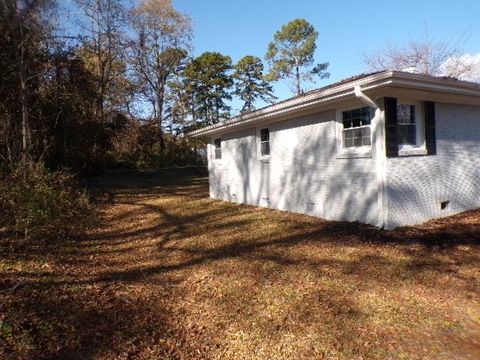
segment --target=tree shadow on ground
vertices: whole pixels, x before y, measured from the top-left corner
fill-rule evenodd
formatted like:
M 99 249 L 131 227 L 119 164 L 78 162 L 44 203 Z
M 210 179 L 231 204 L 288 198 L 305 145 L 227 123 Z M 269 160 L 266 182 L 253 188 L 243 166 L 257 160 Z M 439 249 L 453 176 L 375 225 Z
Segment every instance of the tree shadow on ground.
M 460 270 L 477 266 L 480 262 L 480 211 L 471 211 L 446 219 L 436 220 L 421 226 L 385 231 L 361 223 L 332 222 L 301 215 L 222 202 L 209 199 L 207 179 L 198 177 L 166 178 L 155 173 L 139 174 L 133 172 L 100 180 L 92 185 L 98 206 L 103 210 L 103 225 L 81 239 L 63 244 L 21 242 L 7 237 L 1 240 L 0 299 L 5 308 L 6 319 L 20 329 L 15 336 L 17 343 L 8 345 L 3 352 L 11 357 L 15 349 L 28 357 L 43 358 L 113 358 L 127 355 L 133 358 L 150 357 L 178 357 L 187 358 L 197 350 L 195 342 L 185 340 L 192 334 L 177 307 L 186 295 L 182 286 L 203 271 L 218 271 L 220 276 L 233 272 L 239 281 L 250 281 L 260 289 L 267 283 L 276 281 L 290 269 L 328 279 L 334 274 L 341 279 L 365 279 L 358 286 L 373 286 L 378 284 L 394 289 L 414 280 L 416 284 L 480 297 L 477 278 Z M 347 328 L 351 329 L 347 341 L 352 341 L 361 329 L 363 316 L 347 291 L 331 294 L 312 291 L 304 295 L 317 301 L 319 308 L 327 311 L 330 320 L 326 320 L 340 338 Z M 307 308 L 293 302 L 287 313 L 301 323 L 312 317 Z M 236 308 L 247 317 L 257 306 L 247 301 Z M 267 333 L 272 326 L 280 332 L 286 325 L 278 319 L 265 325 Z M 454 278 L 454 283 L 443 284 L 443 276 Z M 226 299 L 222 299 L 214 306 L 220 310 Z M 244 293 L 252 293 L 256 290 L 246 286 Z M 335 325 L 335 316 L 344 319 Z M 341 256 L 352 251 L 352 256 Z

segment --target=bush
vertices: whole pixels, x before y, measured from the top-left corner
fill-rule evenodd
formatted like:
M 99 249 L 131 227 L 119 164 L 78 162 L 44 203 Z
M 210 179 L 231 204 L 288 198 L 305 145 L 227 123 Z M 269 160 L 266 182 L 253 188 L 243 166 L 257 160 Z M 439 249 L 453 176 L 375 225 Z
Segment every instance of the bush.
M 86 193 L 79 190 L 71 174 L 60 171 L 50 173 L 41 165 L 35 165 L 30 168 L 23 167 L 0 179 L 0 210 L 4 215 L 0 220 L 3 226 L 7 226 L 26 237 L 35 238 L 61 239 L 77 233 L 85 228 L 93 220 L 93 209 L 90 204 Z
M 205 144 L 202 140 L 180 135 L 174 135 L 168 132 L 162 133 L 158 127 L 157 122 L 148 122 L 143 124 L 130 120 L 119 130 L 117 130 L 112 138 L 112 146 L 108 153 L 107 157 L 109 162 L 108 167 L 113 168 L 123 168 L 156 169 L 163 168 L 193 166 L 206 166 L 206 149 Z

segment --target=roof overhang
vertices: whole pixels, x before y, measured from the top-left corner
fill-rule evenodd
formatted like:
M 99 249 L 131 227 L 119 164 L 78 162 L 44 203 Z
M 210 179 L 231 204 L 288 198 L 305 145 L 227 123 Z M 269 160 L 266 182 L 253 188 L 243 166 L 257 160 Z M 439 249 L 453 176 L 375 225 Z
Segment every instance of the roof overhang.
M 303 95 L 242 115 L 190 132 L 189 136 L 201 136 L 234 131 L 244 128 L 252 127 L 259 123 L 271 121 L 282 121 L 337 102 L 355 98 L 354 86 L 359 86 L 363 92 L 377 96 L 388 88 L 406 89 L 417 95 L 425 94 L 425 92 L 452 96 L 457 98 L 462 97 L 465 103 L 480 105 L 480 84 L 462 81 L 450 78 L 435 77 L 398 71 L 385 71 L 363 77 L 358 79 L 319 89 Z

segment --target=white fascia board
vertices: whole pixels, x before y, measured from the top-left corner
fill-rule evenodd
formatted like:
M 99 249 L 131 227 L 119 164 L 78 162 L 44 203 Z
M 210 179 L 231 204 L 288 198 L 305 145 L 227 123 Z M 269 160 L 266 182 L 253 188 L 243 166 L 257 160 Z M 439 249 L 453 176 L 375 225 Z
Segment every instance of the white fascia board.
M 392 71 L 391 75 L 394 80 L 399 80 L 401 79 L 414 81 L 418 84 L 422 83 L 425 84 L 437 84 L 442 85 L 451 89 L 467 89 L 472 90 L 477 92 L 477 94 L 480 93 L 480 84 L 456 79 L 452 78 L 428 76 L 424 75 L 398 71 Z
M 408 88 L 419 90 L 424 90 L 432 92 L 448 93 L 449 94 L 455 95 L 474 96 L 479 97 L 479 105 L 480 103 L 480 88 L 478 89 L 473 88 L 469 87 L 462 87 L 451 84 L 432 83 L 428 83 L 421 81 L 406 79 L 392 79 L 392 86 Z
M 188 134 L 191 136 L 201 136 L 220 132 L 236 128 L 236 125 L 244 126 L 250 124 L 274 117 L 279 117 L 283 115 L 296 112 L 325 103 L 341 100 L 342 98 L 354 97 L 354 86 L 358 85 L 362 86 L 362 90 L 367 91 L 375 87 L 386 85 L 389 81 L 386 83 L 376 83 L 392 76 L 390 71 L 364 78 L 317 92 L 282 102 L 251 113 L 244 116 L 240 116 L 226 120 L 220 123 L 196 130 Z
M 377 89 L 388 86 L 448 93 L 458 95 L 471 96 L 478 97 L 480 106 L 480 84 L 472 83 L 453 79 L 439 78 L 416 74 L 394 71 L 388 71 L 369 76 L 330 88 L 295 98 L 258 110 L 246 115 L 229 119 L 217 124 L 208 126 L 194 131 L 187 135 L 194 137 L 234 131 L 240 128 L 252 126 L 257 123 L 271 119 L 280 121 L 287 117 L 293 116 L 297 113 L 316 107 L 322 106 L 332 102 L 350 98 L 355 98 L 354 90 L 355 86 L 360 86 L 362 90 L 367 92 L 370 90 Z

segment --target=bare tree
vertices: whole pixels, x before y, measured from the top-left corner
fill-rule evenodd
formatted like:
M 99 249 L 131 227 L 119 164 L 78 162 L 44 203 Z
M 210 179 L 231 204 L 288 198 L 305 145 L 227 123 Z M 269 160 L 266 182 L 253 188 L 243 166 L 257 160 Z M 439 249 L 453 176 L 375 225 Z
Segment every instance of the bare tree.
M 389 43 L 382 49 L 375 53 L 364 56 L 364 61 L 367 68 L 370 71 L 393 70 L 406 71 L 433 76 L 443 76 L 460 78 L 463 75 L 472 71 L 472 67 L 476 66 L 475 63 L 466 61 L 464 57 L 465 51 L 462 45 L 462 41 L 443 42 L 433 40 L 426 31 L 423 39 L 410 41 L 404 46 Z
M 97 101 L 95 115 L 100 121 L 104 122 L 107 114 L 112 110 L 115 101 L 113 92 L 118 88 L 114 84 L 121 80 L 125 71 L 123 56 L 125 52 L 125 48 L 124 35 L 123 31 L 126 19 L 126 11 L 121 0 L 75 0 L 76 4 L 83 10 L 84 17 L 81 21 L 82 37 L 82 45 L 79 54 L 89 70 L 96 75 Z
M 447 74 L 452 77 L 467 81 L 477 82 L 480 83 L 480 54 L 474 54 L 466 53 L 459 56 L 449 58 L 442 64 L 441 71 L 443 74 Z
M 185 64 L 192 37 L 192 26 L 191 19 L 187 16 L 174 9 L 170 0 L 144 0 L 134 9 L 132 18 L 136 36 L 131 45 L 131 67 L 142 94 L 152 106 L 152 117 L 156 122 L 161 134 L 163 134 L 163 125 L 166 95 L 169 81 L 174 75 L 178 73 Z M 161 135 L 160 143 L 163 148 L 163 135 Z

